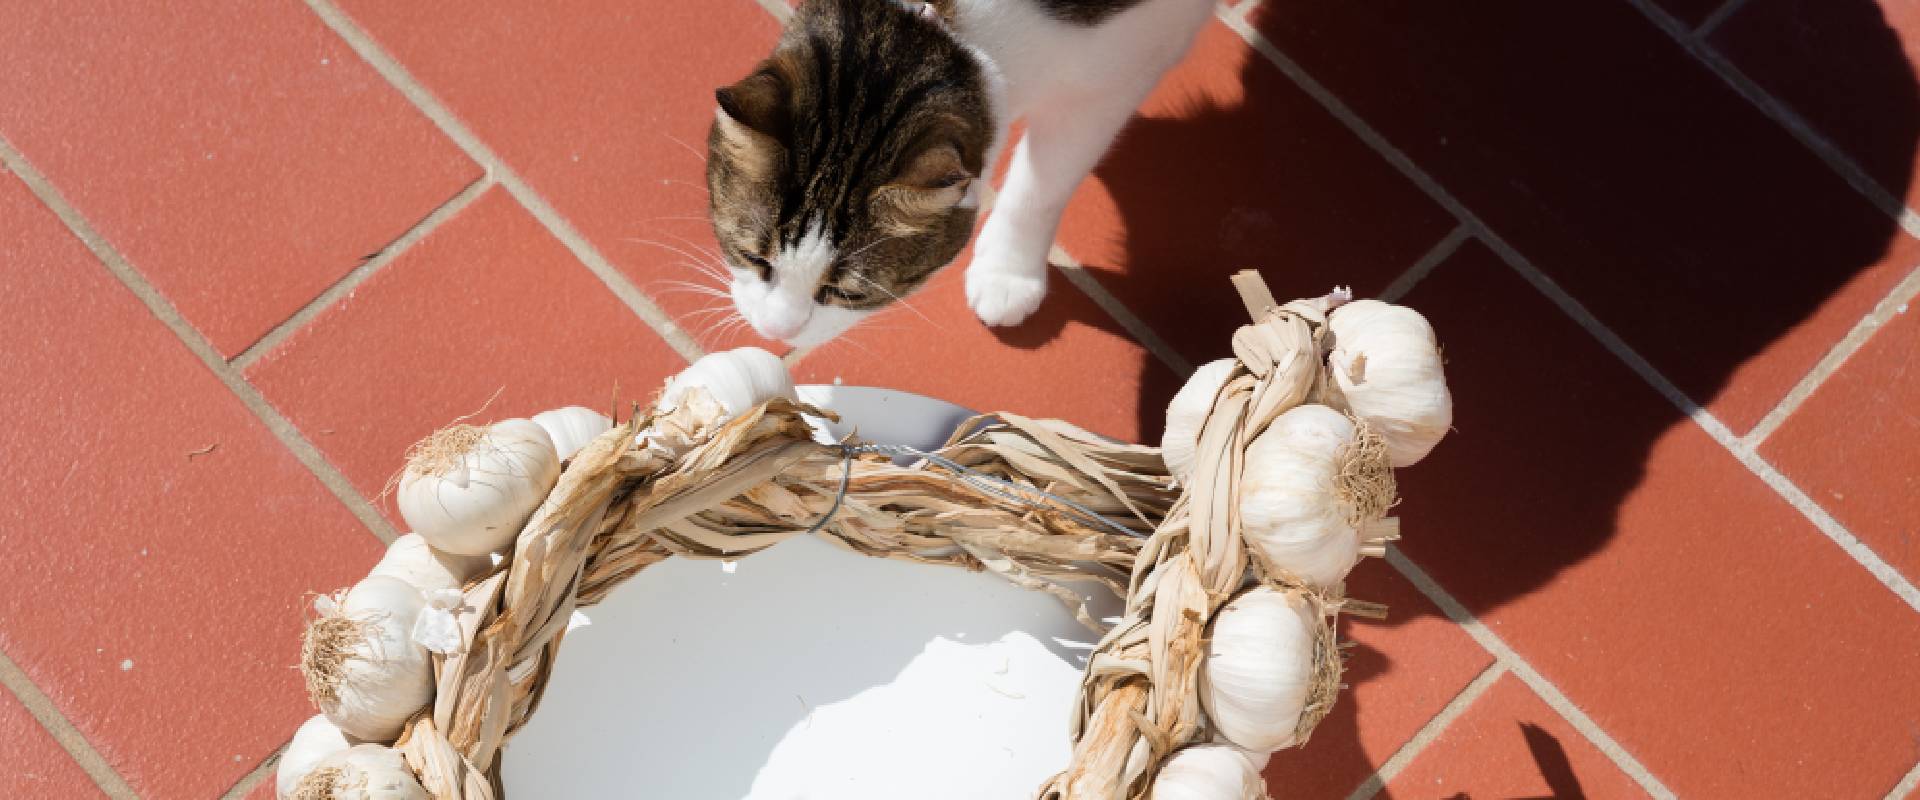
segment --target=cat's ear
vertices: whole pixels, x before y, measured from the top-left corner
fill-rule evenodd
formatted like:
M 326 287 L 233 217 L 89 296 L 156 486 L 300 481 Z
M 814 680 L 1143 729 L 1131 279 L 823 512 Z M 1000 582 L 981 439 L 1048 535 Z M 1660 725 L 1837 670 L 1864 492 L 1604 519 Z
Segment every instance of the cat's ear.
M 723 131 L 731 135 L 750 133 L 783 140 L 788 129 L 791 88 L 776 63 L 769 61 L 761 66 L 755 73 L 737 83 L 717 90 L 718 121 Z
M 966 169 L 958 149 L 951 144 L 940 144 L 923 150 L 906 160 L 892 181 L 878 189 L 875 194 L 876 202 L 882 203 L 908 223 L 929 221 L 951 210 L 965 199 L 975 176 Z

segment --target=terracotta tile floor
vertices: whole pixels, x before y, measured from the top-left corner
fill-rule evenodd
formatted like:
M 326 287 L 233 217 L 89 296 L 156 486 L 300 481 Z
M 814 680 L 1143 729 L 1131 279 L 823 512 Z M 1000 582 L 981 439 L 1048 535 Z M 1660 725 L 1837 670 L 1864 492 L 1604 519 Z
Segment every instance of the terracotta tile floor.
M 799 379 L 894 386 L 980 407 L 1064 417 L 1117 437 L 1155 439 L 1162 407 L 1190 365 L 1221 356 L 1240 308 L 1223 276 L 1256 265 L 1286 297 L 1342 283 L 1399 294 L 1428 313 L 1446 341 L 1459 409 L 1455 435 L 1404 479 L 1405 546 L 1355 575 L 1353 593 L 1392 605 L 1388 622 L 1349 621 L 1351 690 L 1306 749 L 1278 754 L 1267 774 L 1276 798 L 1511 798 L 1516 797 L 1909 798 L 1920 786 L 1920 326 L 1908 306 L 1920 289 L 1918 192 L 1920 4 L 1901 0 L 1244 0 L 1228 5 L 1122 138 L 1067 215 L 1054 293 L 1029 325 L 995 333 L 972 321 L 951 271 L 900 313 L 794 360 Z M 698 296 L 675 292 L 691 252 L 707 246 L 700 153 L 714 86 L 746 70 L 780 30 L 772 0 L 189 1 L 162 5 L 48 0 L 0 5 L 0 366 L 5 366 L 0 493 L 0 795 L 7 797 L 266 797 L 274 756 L 309 710 L 289 669 L 302 592 L 349 581 L 394 531 L 379 488 L 409 441 L 489 400 L 499 415 L 642 394 L 691 355 L 751 339 L 713 333 Z

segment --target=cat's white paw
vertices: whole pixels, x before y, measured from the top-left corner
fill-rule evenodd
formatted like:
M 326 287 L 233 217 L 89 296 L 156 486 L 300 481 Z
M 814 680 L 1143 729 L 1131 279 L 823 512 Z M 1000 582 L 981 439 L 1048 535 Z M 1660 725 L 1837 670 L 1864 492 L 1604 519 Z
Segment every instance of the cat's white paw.
M 1046 292 L 1046 270 L 1030 275 L 982 268 L 977 264 L 969 267 L 966 276 L 966 292 L 970 306 L 981 321 L 990 326 L 1017 326 L 1037 309 Z

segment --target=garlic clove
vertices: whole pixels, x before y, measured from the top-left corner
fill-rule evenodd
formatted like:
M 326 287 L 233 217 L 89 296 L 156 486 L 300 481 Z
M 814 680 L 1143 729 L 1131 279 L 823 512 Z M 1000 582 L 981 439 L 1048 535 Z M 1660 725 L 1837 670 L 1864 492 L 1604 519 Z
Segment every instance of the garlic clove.
M 441 589 L 459 590 L 468 581 L 486 571 L 490 565 L 489 560 L 481 556 L 467 556 L 440 552 L 432 548 L 425 538 L 416 533 L 408 533 L 396 539 L 369 575 L 393 577 L 404 581 L 424 594 Z
M 1241 537 L 1262 556 L 1265 562 L 1315 586 L 1328 587 L 1341 582 L 1360 558 L 1361 540 L 1351 521 L 1353 511 L 1337 492 L 1342 456 L 1358 434 L 1351 419 L 1325 406 L 1310 404 L 1296 407 L 1278 416 L 1247 449 L 1240 494 Z
M 1224 358 L 1203 365 L 1196 370 L 1170 401 L 1166 411 L 1166 422 L 1161 443 L 1162 455 L 1170 474 L 1178 481 L 1185 482 L 1192 470 L 1201 429 L 1219 392 L 1229 379 L 1238 361 L 1233 358 Z
M 1424 317 L 1412 309 L 1375 300 L 1359 300 L 1336 309 L 1328 318 L 1334 346 L 1329 355 L 1329 367 L 1343 404 L 1386 439 L 1393 467 L 1408 467 L 1423 459 L 1449 431 L 1452 420 L 1452 402 L 1444 374 L 1444 364 L 1433 329 Z
M 658 409 L 664 413 L 676 407 L 689 389 L 696 387 L 706 390 L 721 406 L 730 418 L 775 397 L 795 399 L 795 389 L 784 362 L 777 356 L 757 347 L 743 347 L 702 357 L 669 381 L 658 403 Z
M 404 520 L 436 550 L 455 555 L 482 556 L 506 548 L 557 481 L 561 462 L 549 436 L 541 426 L 527 419 L 508 419 L 486 427 L 456 426 L 440 431 L 413 449 L 395 497 Z
M 296 787 L 316 766 L 335 754 L 343 753 L 359 742 L 344 733 L 323 715 L 315 715 L 300 726 L 286 750 L 280 757 L 275 779 L 276 797 L 280 800 L 287 800 L 292 797 Z
M 570 406 L 536 414 L 531 419 L 548 433 L 559 459 L 565 461 L 570 459 L 595 438 L 611 429 L 613 423 L 610 417 L 593 410 L 577 406 Z
M 367 741 L 390 741 L 399 734 L 407 719 L 433 699 L 434 688 L 431 659 L 426 649 L 412 640 L 412 629 L 426 602 L 418 590 L 397 578 L 371 575 L 346 592 L 334 615 L 312 621 L 303 640 L 301 668 L 310 693 L 325 717 L 348 735 Z
M 362 744 L 332 755 L 317 765 L 295 788 L 299 798 L 328 798 L 332 800 L 432 800 L 406 763 L 403 754 L 390 748 L 373 744 Z
M 1200 673 L 1200 695 L 1205 712 L 1220 734 L 1233 744 L 1250 751 L 1269 752 L 1293 745 L 1297 726 L 1312 687 L 1315 640 L 1322 622 L 1306 599 L 1261 585 L 1224 604 L 1213 620 Z
M 1267 797 L 1265 783 L 1257 766 L 1247 753 L 1229 745 L 1202 744 L 1183 748 L 1169 757 L 1154 780 L 1150 796 L 1154 800 L 1263 800 Z

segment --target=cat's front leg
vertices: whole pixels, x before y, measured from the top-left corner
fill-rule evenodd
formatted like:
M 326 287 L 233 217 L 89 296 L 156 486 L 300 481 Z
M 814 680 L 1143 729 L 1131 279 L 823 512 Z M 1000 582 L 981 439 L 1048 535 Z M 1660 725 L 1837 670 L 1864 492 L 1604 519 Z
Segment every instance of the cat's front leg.
M 1048 259 L 1062 215 L 1078 184 L 1087 176 L 1152 84 L 1148 83 L 1131 91 L 1114 91 L 1098 98 L 1051 104 L 1027 116 L 1028 130 L 1016 149 L 1003 188 L 975 244 L 975 255 L 967 270 L 966 287 L 970 306 L 984 323 L 994 326 L 1017 326 L 1036 310 L 1045 295 L 1049 268 Z

